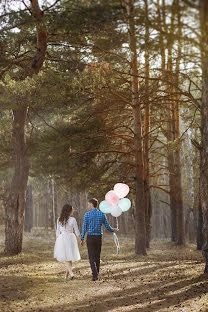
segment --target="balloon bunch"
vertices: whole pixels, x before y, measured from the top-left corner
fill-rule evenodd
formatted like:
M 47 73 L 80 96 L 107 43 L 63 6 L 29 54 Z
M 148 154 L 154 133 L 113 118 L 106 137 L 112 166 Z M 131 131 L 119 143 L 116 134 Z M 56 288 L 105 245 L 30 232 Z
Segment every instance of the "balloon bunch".
M 131 202 L 128 198 L 124 198 L 128 195 L 129 191 L 129 186 L 126 184 L 121 183 L 118 183 L 114 185 L 114 190 L 107 192 L 105 196 L 105 200 L 100 203 L 99 207 L 102 212 L 106 214 L 111 212 L 111 215 L 115 217 L 119 217 L 122 213 L 129 210 L 131 206 Z

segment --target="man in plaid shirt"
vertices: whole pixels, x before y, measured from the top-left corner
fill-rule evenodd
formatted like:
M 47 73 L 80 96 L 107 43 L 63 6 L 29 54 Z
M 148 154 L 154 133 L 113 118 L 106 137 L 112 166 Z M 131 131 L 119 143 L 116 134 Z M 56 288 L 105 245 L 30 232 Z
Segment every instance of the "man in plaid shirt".
M 87 244 L 89 260 L 92 272 L 93 277 L 92 280 L 95 281 L 98 279 L 99 270 L 100 266 L 100 258 L 102 242 L 102 227 L 103 223 L 104 225 L 108 231 L 112 232 L 116 232 L 119 230 L 114 228 L 110 226 L 104 213 L 103 213 L 97 209 L 98 203 L 97 199 L 91 199 L 88 203 L 88 207 L 91 211 L 86 212 L 84 216 L 84 220 L 83 225 L 81 237 L 81 246 L 85 245 L 84 244 L 84 239 L 86 232 L 87 234 Z

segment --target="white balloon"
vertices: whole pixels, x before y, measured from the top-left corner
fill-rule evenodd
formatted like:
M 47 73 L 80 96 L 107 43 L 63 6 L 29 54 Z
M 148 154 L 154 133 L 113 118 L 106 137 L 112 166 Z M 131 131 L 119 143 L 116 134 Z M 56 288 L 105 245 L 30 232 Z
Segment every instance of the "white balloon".
M 119 217 L 122 213 L 122 209 L 117 205 L 118 206 L 113 206 L 111 209 L 111 215 L 114 217 Z
M 129 186 L 126 184 L 122 183 L 118 183 L 114 185 L 114 191 L 120 199 L 126 197 L 129 192 Z

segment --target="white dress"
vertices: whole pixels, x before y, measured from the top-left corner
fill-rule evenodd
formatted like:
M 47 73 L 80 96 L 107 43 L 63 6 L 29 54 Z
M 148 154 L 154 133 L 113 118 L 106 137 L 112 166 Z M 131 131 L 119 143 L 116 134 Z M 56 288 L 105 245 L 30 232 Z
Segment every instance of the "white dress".
M 76 237 L 81 235 L 80 234 L 76 219 L 73 217 L 69 217 L 69 218 L 65 226 L 64 226 L 59 222 L 59 218 L 58 217 L 57 221 L 56 240 L 54 248 L 54 258 L 61 262 L 68 261 L 72 261 L 72 262 L 80 260 L 80 255 L 77 241 Z M 76 236 L 75 236 L 74 232 L 75 230 L 76 235 Z

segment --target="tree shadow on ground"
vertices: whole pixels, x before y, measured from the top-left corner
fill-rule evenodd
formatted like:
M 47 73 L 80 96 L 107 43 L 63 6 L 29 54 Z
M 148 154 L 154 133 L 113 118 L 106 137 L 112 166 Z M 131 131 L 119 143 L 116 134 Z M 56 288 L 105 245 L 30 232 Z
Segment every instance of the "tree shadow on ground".
M 6 268 L 10 265 L 14 265 L 29 264 L 35 264 L 48 263 L 52 261 L 52 258 L 45 257 L 42 255 L 43 256 L 34 255 L 36 254 L 32 255 L 31 253 L 21 253 L 17 255 L 7 255 L 3 253 L 0 253 L 0 268 Z
M 178 264 L 167 262 L 169 263 L 161 262 L 151 262 L 151 264 L 145 264 L 147 263 L 139 264 L 137 268 L 136 266 L 132 267 L 128 267 L 124 269 L 122 268 L 120 269 L 110 268 L 104 271 L 102 271 L 102 265 L 101 268 L 101 278 L 108 278 L 112 275 L 114 280 L 118 278 L 119 279 L 125 278 L 127 279 L 132 276 L 137 277 L 143 275 L 152 274 L 153 272 L 155 273 L 162 270 L 167 269 L 169 273 L 174 273 L 177 269 L 177 272 L 182 272 L 184 269 L 180 267 L 180 264 Z M 193 265 L 193 263 L 189 263 L 185 266 Z
M 12 275 L 3 275 L 5 276 L 0 276 L 0 301 L 8 302 L 17 300 L 25 300 L 28 296 L 25 292 L 32 288 L 33 288 L 34 283 L 34 279 L 29 277 L 25 277 Z
M 154 282 L 151 286 L 156 289 L 150 292 L 149 290 L 143 291 L 142 286 L 133 287 L 112 292 L 106 295 L 98 295 L 90 299 L 87 299 L 71 306 L 67 304 L 52 305 L 47 307 L 40 307 L 40 310 L 44 312 L 62 311 L 75 312 L 92 312 L 99 311 L 106 312 L 114 309 L 119 312 L 122 307 L 128 307 L 128 311 L 134 312 L 132 311 L 148 312 L 157 311 L 171 307 L 178 306 L 184 303 L 185 300 L 196 298 L 206 293 L 208 289 L 207 276 L 203 275 L 190 279 L 186 279 L 177 281 L 168 285 L 164 282 L 162 287 L 157 288 Z M 98 286 L 102 287 L 102 283 L 98 282 Z M 40 311 L 38 310 L 32 309 L 31 311 Z M 186 276 L 181 277 L 185 278 Z

